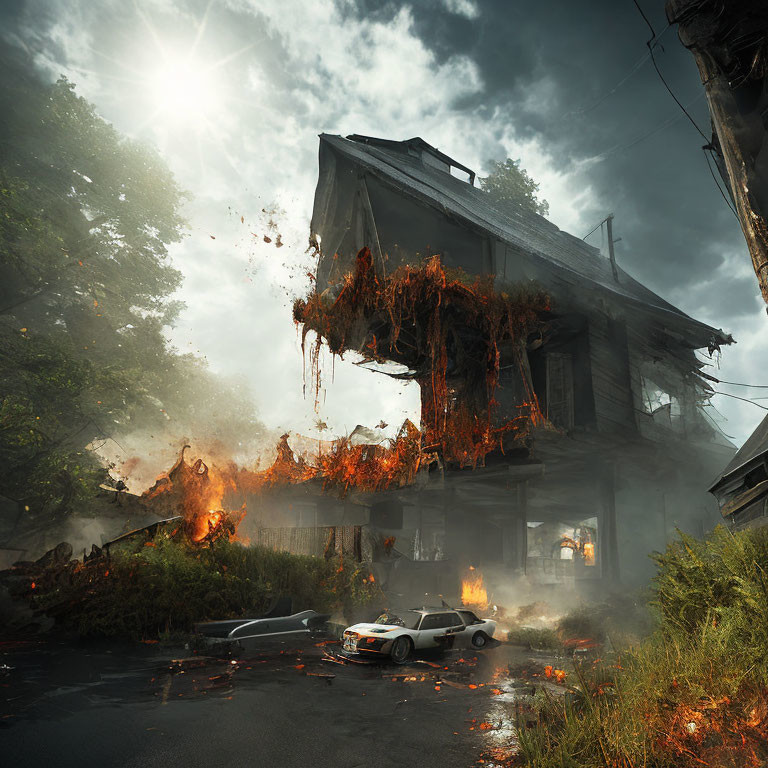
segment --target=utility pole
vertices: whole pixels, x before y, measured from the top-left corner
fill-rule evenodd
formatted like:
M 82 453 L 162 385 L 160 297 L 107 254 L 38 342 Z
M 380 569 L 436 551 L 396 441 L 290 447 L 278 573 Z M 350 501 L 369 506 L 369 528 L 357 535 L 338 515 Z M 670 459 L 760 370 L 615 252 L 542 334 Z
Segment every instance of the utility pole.
M 612 212 L 597 225 L 586 235 L 581 240 L 585 240 L 600 227 L 602 234 L 602 225 L 607 224 L 607 232 L 609 252 L 609 257 L 614 280 L 619 283 L 618 270 L 615 257 L 614 244 L 620 241 L 621 237 L 614 240 L 613 235 L 612 227 L 614 216 Z M 601 252 L 602 254 L 602 245 Z
M 768 2 L 759 0 L 667 0 L 666 9 L 669 24 L 678 24 L 681 43 L 693 53 L 706 93 L 713 130 L 712 138 L 708 145 L 719 156 L 717 164 L 729 188 L 749 251 L 763 298 L 768 304 L 768 167 L 766 163 L 768 96 L 768 72 L 765 43 L 768 33 Z
M 614 243 L 619 241 L 614 241 L 612 227 L 614 216 L 613 212 L 605 219 L 607 230 L 607 234 L 609 253 L 609 257 L 614 280 L 618 283 L 618 273 L 614 248 Z

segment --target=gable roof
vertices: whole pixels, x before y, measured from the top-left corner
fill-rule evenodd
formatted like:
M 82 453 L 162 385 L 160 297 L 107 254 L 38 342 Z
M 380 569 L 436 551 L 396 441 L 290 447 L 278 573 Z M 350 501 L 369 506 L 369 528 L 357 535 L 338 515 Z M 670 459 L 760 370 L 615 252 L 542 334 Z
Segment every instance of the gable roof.
M 751 465 L 759 463 L 768 451 L 768 414 L 763 420 L 738 451 L 719 477 L 708 490 L 713 491 L 730 480 L 752 469 Z
M 420 199 L 470 223 L 499 239 L 555 267 L 574 283 L 599 288 L 618 298 L 655 313 L 690 337 L 693 347 L 706 347 L 712 339 L 716 344 L 729 344 L 734 340 L 722 331 L 695 320 L 644 286 L 618 266 L 618 280 L 614 278 L 610 262 L 596 249 L 575 236 L 563 231 L 540 215 L 523 209 L 502 209 L 491 202 L 485 192 L 469 183 L 422 162 L 418 150 L 442 157 L 447 164 L 460 168 L 474 177 L 474 172 L 440 152 L 419 137 L 401 142 L 354 135 L 346 137 L 321 133 L 320 139 L 348 158 Z

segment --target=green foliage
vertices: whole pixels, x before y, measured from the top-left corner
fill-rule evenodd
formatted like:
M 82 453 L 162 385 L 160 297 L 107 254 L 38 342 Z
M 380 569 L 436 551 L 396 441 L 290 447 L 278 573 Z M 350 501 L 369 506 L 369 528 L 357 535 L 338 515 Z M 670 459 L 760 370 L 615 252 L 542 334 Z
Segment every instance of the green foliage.
M 151 546 L 141 546 L 139 551 L 115 551 L 111 558 L 88 564 L 74 573 L 72 580 L 34 596 L 35 607 L 55 614 L 59 622 L 85 636 L 116 636 L 137 639 L 155 639 L 162 635 L 191 631 L 194 622 L 261 615 L 276 596 L 291 596 L 294 612 L 311 608 L 321 612 L 378 601 L 381 593 L 375 585 L 363 581 L 364 573 L 358 563 L 342 565 L 336 557 L 329 560 L 297 555 L 220 540 L 210 547 L 197 549 L 159 534 Z
M 516 210 L 520 209 L 536 213 L 545 216 L 549 214 L 549 205 L 547 201 L 538 197 L 539 184 L 532 179 L 525 169 L 520 167 L 520 160 L 513 160 L 508 158 L 502 162 L 489 161 L 490 172 L 488 176 L 479 178 L 480 187 L 488 194 L 494 204 L 502 210 Z
M 695 635 L 711 625 L 718 627 L 722 633 L 732 633 L 734 640 L 732 651 L 740 655 L 745 668 L 755 666 L 768 674 L 768 548 L 768 528 L 733 533 L 720 525 L 707 539 L 699 540 L 681 533 L 679 541 L 670 544 L 665 553 L 655 555 L 659 570 L 654 580 L 655 596 L 653 603 L 661 615 L 663 628 L 667 635 Z
M 621 663 L 576 667 L 576 678 L 568 694 L 560 698 L 540 693 L 529 713 L 521 713 L 520 746 L 525 765 L 546 768 L 558 766 L 615 766 L 661 768 L 704 764 L 726 766 L 763 765 L 768 758 L 766 735 L 768 731 L 768 583 L 765 575 L 768 564 L 768 529 L 732 532 L 720 527 L 702 541 L 682 534 L 663 554 L 654 555 L 659 568 L 655 578 L 653 604 L 659 619 L 656 631 L 621 656 Z
M 164 329 L 174 322 L 182 305 L 172 297 L 182 278 L 167 256 L 169 246 L 182 240 L 185 225 L 180 212 L 185 197 L 162 159 L 150 148 L 122 136 L 63 78 L 50 85 L 37 80 L 32 62 L 15 60 L 7 49 L 0 57 L 4 73 L 0 87 L 0 493 L 29 508 L 23 522 L 42 526 L 79 508 L 107 473 L 91 449 L 110 437 L 118 442 L 139 431 L 158 436 L 173 426 L 177 439 L 241 424 L 240 443 L 261 430 L 243 392 L 219 385 L 197 357 L 178 354 L 167 342 Z
M 564 641 L 582 639 L 588 639 L 600 642 L 607 641 L 614 649 L 619 650 L 635 645 L 650 634 L 655 628 L 653 617 L 646 604 L 631 595 L 623 594 L 614 596 L 598 603 L 584 603 L 573 608 L 557 622 L 557 634 Z
M 509 630 L 507 639 L 510 643 L 526 647 L 531 649 L 552 650 L 556 650 L 562 648 L 562 644 L 560 639 L 554 630 L 547 628 L 515 627 Z

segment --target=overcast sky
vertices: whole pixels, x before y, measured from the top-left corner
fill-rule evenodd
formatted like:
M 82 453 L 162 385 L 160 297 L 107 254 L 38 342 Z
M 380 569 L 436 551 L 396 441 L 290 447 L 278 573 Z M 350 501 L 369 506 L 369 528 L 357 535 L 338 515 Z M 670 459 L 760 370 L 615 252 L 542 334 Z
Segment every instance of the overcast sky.
M 618 260 L 624 269 L 689 314 L 732 333 L 739 344 L 724 349 L 718 379 L 768 385 L 764 367 L 766 318 L 740 228 L 717 190 L 700 147 L 704 142 L 663 87 L 646 54 L 649 31 L 631 0 L 419 0 L 412 2 L 365 0 L 77 0 L 0 0 L 0 27 L 7 43 L 25 47 L 48 78 L 64 73 L 120 132 L 155 144 L 192 198 L 187 207 L 190 236 L 172 251 L 185 280 L 179 296 L 188 306 L 170 337 L 180 350 L 200 351 L 218 373 L 247 377 L 266 426 L 311 434 L 318 416 L 302 393 L 302 360 L 290 310 L 292 298 L 308 290 L 306 245 L 317 167 L 318 133 L 367 134 L 402 140 L 418 135 L 482 174 L 490 159 L 518 158 L 540 184 L 554 224 L 580 237 L 613 211 Z M 418 389 L 337 360 L 333 383 L 328 374 L 319 416 L 337 435 L 383 419 L 393 425 L 418 416 Z M 680 46 L 675 29 L 664 31 L 657 60 L 670 85 L 706 134 L 709 124 L 703 90 L 691 55 Z M 740 445 L 765 413 L 751 404 L 718 395 L 713 400 L 725 432 Z M 643 0 L 642 4 L 659 34 L 666 28 L 662 0 Z M 759 391 L 722 385 L 722 392 L 759 398 Z M 275 248 L 277 230 L 286 245 Z M 600 246 L 599 230 L 589 241 Z

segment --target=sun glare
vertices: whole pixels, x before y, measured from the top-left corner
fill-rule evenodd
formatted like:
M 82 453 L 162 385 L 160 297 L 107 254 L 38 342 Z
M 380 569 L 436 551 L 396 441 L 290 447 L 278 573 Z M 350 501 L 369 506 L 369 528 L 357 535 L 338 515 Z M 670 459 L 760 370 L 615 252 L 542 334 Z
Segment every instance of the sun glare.
M 159 115 L 166 121 L 182 121 L 210 119 L 217 108 L 217 90 L 211 69 L 192 59 L 180 59 L 166 62 L 149 78 L 152 98 Z

